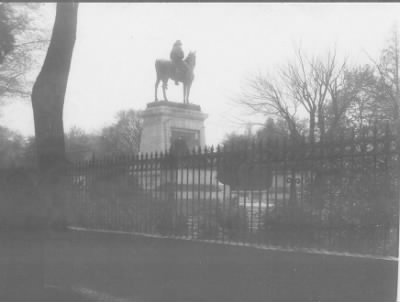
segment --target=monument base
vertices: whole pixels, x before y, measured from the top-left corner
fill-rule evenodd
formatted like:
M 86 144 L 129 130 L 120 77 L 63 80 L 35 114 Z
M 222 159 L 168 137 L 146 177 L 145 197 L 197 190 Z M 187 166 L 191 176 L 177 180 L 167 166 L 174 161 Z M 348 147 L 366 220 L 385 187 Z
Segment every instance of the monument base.
M 178 140 L 183 141 L 189 150 L 199 147 L 205 147 L 205 134 L 204 121 L 207 117 L 207 114 L 203 113 L 199 105 L 191 104 L 186 104 L 164 101 L 147 103 L 147 107 L 143 114 L 143 126 L 140 149 L 140 153 L 159 152 L 165 152 L 170 150 L 172 144 Z

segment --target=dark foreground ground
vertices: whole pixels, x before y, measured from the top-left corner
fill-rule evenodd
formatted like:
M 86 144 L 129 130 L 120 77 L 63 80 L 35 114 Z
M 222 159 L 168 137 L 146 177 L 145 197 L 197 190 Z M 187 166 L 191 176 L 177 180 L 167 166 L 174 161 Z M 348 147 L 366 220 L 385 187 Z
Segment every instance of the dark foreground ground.
M 395 301 L 397 284 L 397 261 L 369 259 L 362 258 L 260 250 L 247 247 L 226 246 L 213 244 L 166 239 L 145 238 L 136 236 L 71 231 L 66 233 L 51 234 L 51 239 L 46 239 L 43 250 L 33 234 L 23 235 L 21 240 L 14 240 L 13 236 L 3 237 L 0 249 L 0 288 L 4 300 L 5 294 L 18 296 L 18 300 L 35 300 L 33 294 L 27 298 L 23 290 L 43 278 L 46 284 L 46 291 L 39 300 L 58 301 L 77 301 L 81 300 L 102 301 L 377 301 Z M 43 265 L 38 265 L 38 259 L 43 259 Z

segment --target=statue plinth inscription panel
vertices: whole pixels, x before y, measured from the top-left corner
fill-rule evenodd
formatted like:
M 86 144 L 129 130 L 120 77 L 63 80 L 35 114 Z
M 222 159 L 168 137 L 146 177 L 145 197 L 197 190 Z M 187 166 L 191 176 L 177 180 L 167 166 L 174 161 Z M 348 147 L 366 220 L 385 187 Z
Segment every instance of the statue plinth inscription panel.
M 170 131 L 171 135 L 170 136 L 170 144 L 174 144 L 177 140 L 182 140 L 185 142 L 186 146 L 189 150 L 193 150 L 193 149 L 198 147 L 201 146 L 200 139 L 200 130 L 185 129 L 173 127 Z
M 186 104 L 162 101 L 163 102 L 153 102 L 148 104 L 146 109 L 143 113 L 143 127 L 140 151 L 141 153 L 156 152 L 164 152 L 169 150 L 173 141 L 179 139 L 183 139 L 190 150 L 196 147 L 205 147 L 205 140 L 204 121 L 208 116 L 201 111 L 200 106 L 192 104 Z

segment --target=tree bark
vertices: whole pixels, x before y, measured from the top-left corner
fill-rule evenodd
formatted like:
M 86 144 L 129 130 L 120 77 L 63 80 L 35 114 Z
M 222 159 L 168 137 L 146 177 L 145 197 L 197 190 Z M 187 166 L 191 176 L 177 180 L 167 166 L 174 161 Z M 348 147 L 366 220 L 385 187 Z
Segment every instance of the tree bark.
M 309 143 L 310 141 L 311 146 L 313 146 L 315 142 L 315 111 L 311 111 L 309 114 L 310 118 L 309 123 Z
M 394 113 L 393 111 L 395 123 L 399 120 L 399 116 L 400 112 L 399 113 L 400 101 L 400 92 L 399 71 L 399 51 L 400 53 L 399 44 L 398 37 L 399 37 L 397 29 L 397 27 L 394 32 L 394 59 L 395 63 L 394 70 L 395 92 L 394 109 Z
M 35 187 L 38 198 L 35 200 L 29 199 L 30 202 L 35 204 L 35 208 L 29 212 L 30 219 L 42 221 L 40 227 L 33 232 L 33 228 L 26 230 L 20 235 L 15 235 L 12 244 L 26 241 L 24 236 L 28 236 L 30 241 L 22 249 L 27 256 L 11 256 L 11 260 L 17 263 L 29 260 L 30 266 L 24 270 L 24 281 L 20 283 L 20 276 L 16 280 L 13 266 L 9 268 L 8 284 L 18 284 L 21 289 L 6 293 L 7 300 L 43 300 L 46 291 L 44 286 L 45 267 L 44 250 L 49 223 L 55 226 L 65 227 L 65 210 L 66 192 L 63 182 L 65 175 L 66 164 L 63 119 L 63 107 L 71 61 L 76 35 L 78 3 L 57 3 L 55 21 L 52 36 L 45 60 L 32 90 L 32 105 L 34 117 L 36 147 L 39 170 Z
M 320 136 L 320 142 L 323 143 L 325 138 L 325 118 L 324 113 L 322 108 L 321 108 L 318 113 L 318 125 Z
M 32 94 L 32 103 L 34 118 L 36 146 L 38 163 L 40 170 L 46 171 L 66 162 L 63 121 L 63 112 L 64 100 L 76 36 L 78 3 L 57 3 L 55 21 L 52 36 L 44 63 L 33 87 Z

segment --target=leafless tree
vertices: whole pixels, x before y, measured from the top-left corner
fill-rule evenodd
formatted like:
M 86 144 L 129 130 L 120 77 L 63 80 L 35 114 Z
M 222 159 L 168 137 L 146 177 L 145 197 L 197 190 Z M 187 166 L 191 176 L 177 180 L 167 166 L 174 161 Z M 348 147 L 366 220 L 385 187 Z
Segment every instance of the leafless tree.
M 0 6 L 0 25 L 2 28 L 1 34 L 0 69 L 0 100 L 17 96 L 26 97 L 30 96 L 30 92 L 33 84 L 28 73 L 37 68 L 40 60 L 43 56 L 41 54 L 49 42 L 47 29 L 37 25 L 34 19 L 37 18 L 40 11 L 40 5 L 29 3 L 2 3 Z M 7 33 L 10 38 L 7 39 Z
M 389 120 L 400 125 L 399 119 L 400 117 L 400 80 L 399 76 L 400 60 L 400 40 L 397 24 L 392 29 L 386 47 L 381 52 L 380 60 L 376 60 L 367 54 L 374 65 L 377 74 L 378 80 L 376 88 L 374 92 L 377 99 L 382 103 L 382 107 L 387 107 L 386 110 L 390 115 Z
M 130 110 L 124 110 L 117 113 L 117 121 L 112 125 L 103 129 L 101 134 L 99 150 L 103 155 L 118 154 L 135 154 L 139 152 L 143 121 L 140 115 L 140 111 Z
M 312 57 L 310 58 L 303 54 L 301 50 L 297 50 L 295 62 L 289 63 L 287 68 L 283 73 L 287 82 L 290 83 L 290 89 L 292 96 L 305 110 L 308 114 L 309 118 L 309 139 L 311 143 L 315 143 L 316 128 L 318 129 L 320 141 L 324 139 L 326 132 L 326 110 L 328 105 L 332 100 L 341 88 L 340 85 L 340 80 L 346 67 L 345 60 L 339 64 L 336 55 L 336 50 L 330 51 L 323 57 Z M 335 113 L 339 113 L 339 110 Z
M 302 50 L 297 50 L 294 60 L 278 70 L 274 78 L 270 76 L 258 75 L 250 79 L 244 93 L 239 97 L 239 102 L 249 108 L 253 111 L 267 115 L 274 115 L 285 120 L 293 138 L 299 136 L 299 123 L 301 111 L 307 113 L 309 124 L 309 142 L 314 143 L 317 128 L 319 133 L 319 138 L 321 141 L 327 132 L 326 125 L 327 118 L 326 113 L 328 105 L 334 98 L 337 120 L 342 113 L 344 108 L 339 108 L 339 100 L 337 99 L 341 86 L 341 82 L 346 66 L 345 61 L 339 63 L 337 58 L 336 51 L 328 52 L 325 57 L 314 57 L 310 58 L 303 54 Z
M 292 138 L 295 138 L 300 136 L 298 129 L 297 113 L 298 105 L 290 96 L 287 90 L 287 84 L 283 81 L 282 76 L 274 79 L 270 76 L 259 74 L 248 80 L 245 90 L 237 99 L 239 103 L 246 106 L 253 112 L 267 116 L 276 116 L 283 119 L 286 123 Z
M 398 121 L 400 114 L 400 94 L 399 67 L 400 54 L 399 35 L 397 27 L 394 27 L 391 32 L 391 36 L 389 40 L 386 48 L 384 48 L 381 54 L 380 62 L 376 64 L 377 69 L 381 80 L 380 82 L 384 88 L 385 96 L 389 102 L 392 108 L 393 120 Z

